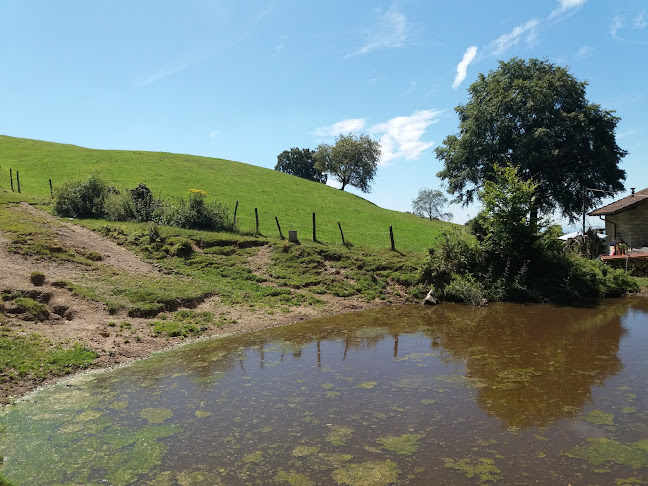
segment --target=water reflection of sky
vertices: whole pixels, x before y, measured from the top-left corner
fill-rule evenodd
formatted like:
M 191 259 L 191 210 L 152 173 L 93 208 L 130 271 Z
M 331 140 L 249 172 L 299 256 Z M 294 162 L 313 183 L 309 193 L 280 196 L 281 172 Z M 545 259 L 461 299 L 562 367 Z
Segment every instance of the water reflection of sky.
M 0 453 L 5 456 L 4 474 L 22 484 L 424 484 L 433 476 L 439 484 L 476 484 L 495 481 L 526 483 L 531 476 L 542 483 L 609 484 L 618 479 L 645 477 L 648 459 L 642 460 L 640 442 L 648 438 L 647 358 L 648 326 L 646 299 L 610 301 L 596 310 L 502 304 L 481 308 L 450 305 L 393 307 L 311 321 L 268 331 L 194 344 L 127 367 L 43 392 L 32 401 L 18 404 L 2 417 L 6 428 Z M 151 456 L 147 462 L 132 459 L 144 451 Z

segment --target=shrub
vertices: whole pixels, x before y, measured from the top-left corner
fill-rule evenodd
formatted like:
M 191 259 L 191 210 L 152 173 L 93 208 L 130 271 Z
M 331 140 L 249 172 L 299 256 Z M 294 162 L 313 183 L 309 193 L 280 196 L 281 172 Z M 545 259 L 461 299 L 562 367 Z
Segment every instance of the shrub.
M 457 273 L 453 275 L 450 282 L 445 288 L 445 296 L 447 300 L 458 302 L 463 302 L 472 305 L 483 305 L 487 302 L 482 284 L 469 273 L 461 275 Z
M 130 192 L 132 205 L 134 213 L 134 219 L 141 222 L 150 221 L 153 217 L 154 211 L 156 205 L 151 191 L 146 184 L 140 183 Z
M 162 208 L 159 218 L 159 222 L 163 224 L 189 229 L 212 230 L 232 230 L 232 223 L 230 222 L 227 208 L 215 202 L 209 203 L 205 202 L 206 193 L 203 191 L 192 189 L 189 193 L 188 199 L 181 198 L 174 203 L 166 203 Z
M 108 186 L 102 179 L 93 174 L 89 179 L 80 181 L 71 181 L 67 182 L 57 189 L 53 203 L 53 207 L 54 213 L 60 216 L 73 217 L 99 217 L 104 215 L 104 201 L 108 191 Z
M 128 221 L 135 218 L 135 209 L 130 194 L 123 192 L 111 191 L 106 196 L 104 203 L 104 209 L 107 220 L 114 221 Z

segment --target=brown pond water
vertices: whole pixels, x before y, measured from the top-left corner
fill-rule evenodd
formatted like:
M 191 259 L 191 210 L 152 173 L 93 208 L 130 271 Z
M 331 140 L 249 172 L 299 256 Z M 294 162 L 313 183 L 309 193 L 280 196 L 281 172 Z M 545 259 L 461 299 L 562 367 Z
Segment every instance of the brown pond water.
M 0 453 L 5 457 L 1 472 L 17 485 L 99 485 L 152 484 L 156 485 L 323 484 L 369 485 L 488 484 L 648 484 L 648 298 L 612 300 L 595 309 L 497 304 L 482 309 L 456 305 L 391 307 L 311 321 L 272 330 L 193 344 L 111 372 L 75 378 L 70 384 L 52 387 L 8 409 L 0 418 L 4 431 L 0 437 Z

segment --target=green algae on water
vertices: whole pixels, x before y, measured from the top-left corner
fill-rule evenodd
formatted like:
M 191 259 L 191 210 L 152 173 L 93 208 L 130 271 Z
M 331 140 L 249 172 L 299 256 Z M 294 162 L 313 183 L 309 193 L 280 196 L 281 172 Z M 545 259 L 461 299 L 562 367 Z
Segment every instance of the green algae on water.
M 292 453 L 293 457 L 303 457 L 317 454 L 319 450 L 319 447 L 315 446 L 298 446 L 293 449 Z
M 212 412 L 200 410 L 196 410 L 195 412 L 195 416 L 199 418 L 204 418 L 209 416 L 213 413 Z
M 625 444 L 620 443 L 614 440 L 603 438 L 588 439 L 588 447 L 577 447 L 567 452 L 567 456 L 586 460 L 594 465 L 600 465 L 607 462 L 612 462 L 618 464 L 625 465 L 636 469 L 644 467 L 648 467 L 648 440 Z
M 582 417 L 585 420 L 596 425 L 614 425 L 613 420 L 614 422 L 614 414 L 607 413 L 597 410 L 593 410 L 586 415 Z
M 255 463 L 257 464 L 263 462 L 263 452 L 261 451 L 255 451 L 257 452 L 246 454 L 243 458 L 243 462 L 248 463 Z
M 343 467 L 336 470 L 332 473 L 332 478 L 339 484 L 354 486 L 386 486 L 396 481 L 400 471 L 396 463 L 389 460 L 385 461 L 372 461 L 356 464 L 348 464 Z
M 155 424 L 162 423 L 173 415 L 170 409 L 163 408 L 149 408 L 151 407 L 143 409 L 140 413 L 140 417 L 147 419 L 150 424 Z
M 398 436 L 389 436 L 378 440 L 379 443 L 386 449 L 401 455 L 410 455 L 416 453 L 418 449 L 417 442 L 425 436 L 421 434 L 405 434 Z
M 312 486 L 316 484 L 305 475 L 297 472 L 293 470 L 287 471 L 280 469 L 274 477 L 275 482 L 281 483 L 285 483 L 291 486 Z
M 444 458 L 444 466 L 450 468 L 463 472 L 468 478 L 478 477 L 481 482 L 494 481 L 498 481 L 502 479 L 501 472 L 492 459 L 485 458 L 471 459 L 466 458 L 464 459 L 456 460 L 449 458 Z
M 364 389 L 370 389 L 374 388 L 377 384 L 377 382 L 364 382 L 359 385 L 355 386 L 355 388 Z
M 352 437 L 353 433 L 353 428 L 346 426 L 333 425 L 329 425 L 330 430 L 325 439 L 330 443 L 335 446 L 341 446 L 345 445 L 348 440 Z

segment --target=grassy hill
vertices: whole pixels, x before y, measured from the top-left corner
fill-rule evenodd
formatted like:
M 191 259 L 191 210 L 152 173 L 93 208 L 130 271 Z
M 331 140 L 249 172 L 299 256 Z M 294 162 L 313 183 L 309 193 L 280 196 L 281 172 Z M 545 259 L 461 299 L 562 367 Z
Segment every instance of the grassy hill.
M 257 166 L 220 159 L 168 153 L 88 149 L 76 146 L 4 136 L 0 136 L 0 189 L 10 189 L 9 168 L 13 170 L 15 184 L 16 170 L 20 175 L 21 190 L 24 194 L 49 196 L 49 178 L 55 187 L 68 180 L 85 178 L 94 172 L 118 188 L 133 188 L 140 182 L 147 184 L 157 196 L 178 197 L 185 196 L 190 189 L 200 189 L 208 192 L 208 200 L 215 200 L 227 206 L 231 215 L 238 200 L 237 222 L 241 231 L 255 230 L 255 208 L 258 208 L 260 233 L 269 237 L 278 237 L 275 216 L 279 219 L 282 231 L 286 237 L 289 230 L 298 230 L 299 240 L 312 240 L 312 212 L 316 213 L 318 242 L 333 244 L 341 242 L 337 222 L 341 223 L 346 240 L 356 245 L 378 248 L 390 248 L 389 226 L 393 227 L 397 250 L 424 252 L 451 223 L 429 221 L 409 214 L 383 209 L 360 197 L 320 184 Z

